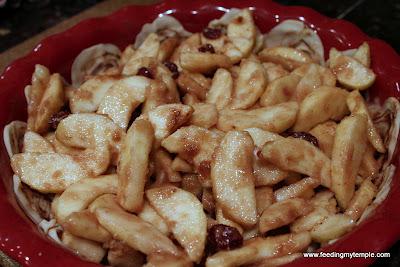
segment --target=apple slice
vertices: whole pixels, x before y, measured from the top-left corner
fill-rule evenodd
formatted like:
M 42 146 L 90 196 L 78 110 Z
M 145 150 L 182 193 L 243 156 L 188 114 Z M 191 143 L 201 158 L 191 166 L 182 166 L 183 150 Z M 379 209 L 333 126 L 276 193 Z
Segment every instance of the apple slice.
M 330 215 L 320 224 L 314 227 L 311 231 L 311 236 L 314 241 L 322 243 L 325 243 L 333 239 L 338 238 L 351 230 L 355 225 L 355 223 L 352 218 L 346 215 L 342 214 L 333 214 L 335 215 Z
M 357 59 L 360 62 L 366 67 L 369 68 L 371 63 L 370 52 L 370 48 L 367 42 L 362 42 L 364 43 L 360 46 L 358 48 L 353 55 L 353 58 Z
M 365 66 L 360 62 L 356 59 L 349 56 L 346 56 L 339 52 L 331 49 L 334 52 L 330 52 L 329 64 L 331 69 L 335 73 L 340 84 L 349 89 L 358 90 L 364 90 L 371 86 L 375 82 L 376 76 L 372 70 Z
M 219 132 L 192 125 L 190 126 L 182 127 L 166 138 L 162 141 L 161 145 L 171 153 L 177 153 L 181 158 L 194 165 L 196 171 L 201 175 L 203 179 L 209 179 L 210 175 L 210 166 L 215 148 L 218 146 L 223 135 Z
M 295 95 L 295 99 L 300 102 L 309 94 L 323 85 L 334 87 L 336 84 L 336 77 L 330 69 L 313 63 L 305 65 L 296 69 L 293 73 L 301 76 L 301 79 L 297 85 Z
M 38 153 L 55 152 L 53 147 L 51 143 L 46 139 L 40 135 L 36 133 L 31 131 L 27 131 L 24 136 L 23 143 L 23 152 L 36 152 Z
M 230 58 L 228 56 L 221 54 L 210 53 L 194 52 L 185 52 L 180 54 L 180 65 L 186 70 L 192 72 L 206 73 L 214 70 L 218 68 L 224 68 L 226 69 L 231 67 L 232 65 Z
M 211 103 L 216 105 L 217 110 L 221 110 L 229 104 L 233 88 L 233 80 L 231 75 L 229 71 L 225 69 L 221 68 L 216 71 L 212 80 L 211 86 L 206 96 L 206 102 Z
M 167 235 L 171 232 L 166 222 L 157 212 L 150 204 L 146 201 L 143 206 L 142 210 L 138 213 L 138 217 L 147 222 L 148 222 L 158 229 L 161 232 L 165 235 Z
M 46 132 L 49 128 L 49 124 L 48 122 L 52 115 L 58 112 L 62 107 L 64 105 L 65 99 L 62 77 L 57 73 L 51 75 L 48 69 L 41 65 L 37 64 L 33 73 L 31 85 L 26 86 L 24 90 L 28 106 L 28 112 L 27 129 L 41 134 Z
M 145 254 L 160 253 L 165 253 L 177 256 L 181 255 L 181 252 L 170 239 L 159 231 L 149 223 L 144 221 L 135 215 L 127 212 L 121 209 L 105 208 L 96 208 L 95 214 L 100 224 L 112 234 L 115 238 L 124 242 L 131 247 Z
M 364 212 L 366 208 L 370 205 L 376 195 L 378 191 L 378 189 L 367 177 L 361 184 L 358 189 L 355 193 L 354 196 L 349 204 L 349 205 L 344 214 L 348 215 L 349 216 L 355 221 L 357 221 L 361 216 Z
M 267 143 L 262 150 L 262 155 L 264 159 L 284 170 L 292 171 L 307 175 L 320 181 L 322 185 L 329 187 L 330 185 L 331 160 L 320 150 L 309 142 L 304 140 L 290 137 Z
M 265 90 L 260 99 L 260 104 L 263 106 L 271 106 L 285 102 L 290 101 L 296 93 L 296 87 L 300 80 L 300 76 L 292 74 L 290 75 L 284 76 L 275 80 L 268 84 L 267 88 Z
M 262 213 L 260 217 L 259 226 L 259 231 L 263 234 L 269 231 L 289 224 L 293 222 L 297 218 L 305 215 L 311 212 L 313 209 L 309 204 L 309 202 L 301 198 L 293 198 L 278 202 L 277 202 L 267 207 Z
M 264 210 L 274 203 L 275 199 L 274 194 L 272 187 L 266 186 L 262 186 L 264 187 L 258 187 L 255 192 L 256 194 L 257 212 L 258 216 L 260 216 Z
M 233 98 L 231 104 L 231 108 L 236 109 L 246 109 L 250 107 L 255 104 L 260 97 L 264 91 L 267 83 L 264 73 L 264 69 L 260 63 L 254 60 L 246 59 L 241 61 L 239 75 L 236 81 L 234 89 Z
M 298 104 L 295 102 L 288 102 L 268 107 L 257 108 L 249 110 L 237 110 L 227 109 L 221 110 L 218 119 L 217 128 L 223 131 L 235 130 L 243 130 L 247 128 L 257 127 L 271 132 L 278 133 L 282 132 L 291 127 L 295 122 L 298 109 Z
M 232 42 L 233 46 L 239 50 L 241 54 L 241 57 L 247 57 L 252 50 L 255 44 L 256 34 L 256 27 L 250 9 L 242 9 L 238 15 L 228 24 L 227 29 L 227 35 L 230 41 Z
M 65 99 L 62 77 L 57 73 L 51 75 L 45 90 L 36 111 L 35 116 L 35 121 L 34 128 L 30 130 L 32 130 L 36 132 L 41 134 L 46 133 L 49 128 L 49 121 L 52 115 L 56 114 L 63 107 Z M 29 124 L 27 129 L 30 129 Z
M 148 118 L 152 125 L 154 129 L 154 135 L 156 140 L 160 141 L 167 137 L 182 125 L 189 120 L 193 112 L 193 108 L 191 106 L 180 104 L 166 104 L 157 107 L 148 113 Z
M 206 267 L 223 267 L 242 266 L 250 262 L 252 258 L 254 258 L 257 254 L 257 248 L 250 246 L 245 246 L 238 249 L 227 251 L 221 251 L 213 255 L 208 257 L 206 261 Z
M 293 48 L 289 47 L 277 46 L 278 47 L 267 48 L 263 49 L 259 54 L 261 61 L 266 62 L 270 62 L 282 65 L 286 69 L 290 71 L 305 64 L 312 63 L 311 57 L 306 53 L 300 50 Z
M 320 124 L 319 124 L 310 130 L 309 133 L 313 135 L 313 136 L 317 138 L 319 147 L 330 159 L 331 157 L 333 144 L 336 131 L 337 124 L 333 121 L 327 121 L 327 122 Z
M 42 65 L 36 63 L 33 75 L 32 73 L 31 85 L 27 85 L 24 90 L 25 95 L 27 103 L 27 109 L 28 113 L 27 126 L 29 130 L 35 130 L 35 123 L 37 111 L 41 100 L 46 89 L 46 86 L 49 82 L 50 77 L 50 73 L 49 69 Z
M 15 154 L 11 159 L 11 166 L 15 174 L 20 177 L 22 181 L 30 186 L 30 187 L 43 193 L 62 193 L 67 187 L 88 176 L 88 174 L 71 156 L 54 153 L 21 153 L 19 154 Z
M 290 229 L 293 233 L 297 233 L 305 231 L 310 231 L 316 226 L 320 224 L 330 215 L 328 211 L 325 209 L 320 207 L 316 207 L 313 211 L 297 219 L 291 224 Z
M 301 104 L 295 125 L 293 127 L 293 131 L 309 131 L 313 127 L 320 123 L 324 122 L 330 119 L 334 120 L 338 120 L 342 119 L 345 115 L 349 113 L 348 108 L 346 104 L 346 100 L 348 93 L 344 90 L 335 87 L 321 86 L 313 92 L 306 97 Z
M 254 143 L 257 147 L 261 148 L 268 142 L 279 140 L 285 138 L 278 134 L 264 130 L 254 127 L 252 128 L 248 128 L 243 130 L 247 132 L 248 132 L 252 138 Z
M 151 81 L 146 93 L 146 99 L 142 106 L 141 111 L 142 114 L 145 114 L 157 107 L 165 104 L 178 103 L 177 94 L 178 94 L 177 89 L 170 85 L 167 87 L 165 82 L 161 81 L 157 79 Z M 167 75 L 162 75 L 165 76 Z
M 112 239 L 112 237 L 109 232 L 102 227 L 98 222 L 96 218 L 93 213 L 88 210 L 84 210 L 82 211 L 74 212 L 70 214 L 62 224 L 63 229 L 68 232 L 76 236 L 97 242 L 102 243 L 106 242 Z
M 107 92 L 117 80 L 114 76 L 96 76 L 85 81 L 79 88 L 72 90 L 71 96 L 69 100 L 69 105 L 72 113 L 79 113 L 92 112 L 96 112 L 102 99 Z
M 61 195 L 57 200 L 53 201 L 52 206 L 52 210 L 58 222 L 61 223 L 65 221 L 65 220 L 71 213 L 84 210 L 91 202 L 103 194 L 107 194 L 111 193 L 115 194 L 117 190 L 118 179 L 116 175 L 107 175 L 94 178 L 87 178 L 80 181 L 68 187 Z
M 60 145 L 55 149 L 60 148 L 65 152 L 69 152 L 76 161 L 92 176 L 98 176 L 106 171 L 112 159 L 115 162 L 118 157 L 119 151 L 119 146 L 125 132 L 110 119 L 105 116 L 91 113 L 84 113 L 80 114 L 71 114 L 60 122 L 55 133 L 57 141 L 59 141 L 65 145 L 63 149 Z M 67 146 L 78 149 L 86 149 L 80 152 L 68 148 Z
M 264 266 L 264 261 L 269 263 L 265 266 L 270 266 L 269 262 L 274 260 L 278 257 L 284 256 L 298 252 L 304 251 L 311 244 L 311 237 L 309 232 L 300 232 L 302 233 L 287 234 L 264 238 L 257 237 L 250 240 L 243 247 L 228 251 L 221 251 L 207 258 L 206 265 L 208 267 L 225 267 L 240 266 L 244 265 L 247 266 L 253 262 L 256 267 L 259 261 L 262 261 L 261 266 Z
M 98 263 L 105 257 L 106 251 L 99 243 L 89 240 L 77 237 L 66 231 L 64 231 L 61 238 L 62 244 L 73 251 L 73 252 L 82 257 L 86 260 L 91 262 Z
M 252 161 L 254 145 L 250 136 L 247 132 L 231 131 L 227 133 L 214 153 L 214 159 L 211 165 L 211 176 L 213 187 L 213 191 L 214 197 L 226 216 L 243 226 L 250 227 L 256 224 L 257 220 L 257 214 L 255 193 L 254 178 L 252 166 Z
M 170 182 L 172 183 L 177 182 L 181 182 L 182 178 L 179 172 L 174 171 L 172 168 L 172 158 L 170 154 L 168 153 L 163 149 L 154 149 L 153 147 L 152 155 L 152 159 L 151 157 L 150 162 L 154 164 L 154 171 L 152 175 L 154 178 L 155 176 L 155 181 L 160 182 L 166 182 L 166 183 Z
M 381 153 L 385 153 L 386 151 L 383 141 L 379 133 L 374 124 L 370 114 L 369 113 L 367 106 L 363 98 L 359 92 L 357 91 L 353 91 L 348 95 L 347 100 L 347 104 L 352 114 L 360 114 L 366 116 L 368 120 L 368 139 L 369 141 L 377 151 Z
M 255 185 L 256 187 L 263 186 L 272 186 L 278 183 L 288 177 L 288 172 L 270 163 L 264 159 L 259 157 L 258 155 L 255 155 L 253 161 L 253 173 L 255 177 Z
M 102 100 L 97 111 L 98 114 L 103 114 L 107 115 L 119 126 L 123 129 L 126 129 L 127 127 L 132 113 L 145 99 L 147 88 L 150 84 L 150 80 L 144 77 L 140 76 L 134 76 L 130 77 L 124 78 L 117 82 L 107 91 Z
M 118 176 L 118 200 L 120 205 L 125 209 L 132 212 L 137 212 L 142 208 L 144 189 L 148 177 L 149 157 L 153 144 L 154 136 L 154 131 L 151 123 L 145 120 L 138 119 L 134 121 L 129 129 L 122 145 L 120 159 L 117 170 Z
M 203 75 L 200 73 L 192 73 L 185 71 L 181 71 L 183 72 L 180 72 L 179 76 L 176 80 L 177 85 L 179 86 L 179 90 L 183 93 L 190 94 L 192 94 L 202 101 L 206 98 L 207 90 L 208 92 L 210 85 L 211 87 L 211 81 Z
M 281 65 L 270 62 L 263 62 L 262 64 L 264 68 L 268 84 L 269 83 L 279 78 L 289 75 L 289 72 L 282 67 Z
M 60 122 L 55 133 L 57 140 L 63 143 L 64 145 L 76 148 L 80 148 L 84 149 L 89 148 L 93 149 L 99 145 L 103 145 L 104 141 L 107 141 L 110 145 L 114 144 L 121 139 L 124 134 L 123 130 L 115 124 L 112 120 L 105 116 L 91 113 L 83 113 L 81 114 L 71 114 Z
M 178 66 L 178 70 L 181 71 L 182 67 L 180 65 L 180 56 L 182 53 L 191 52 L 198 52 L 198 48 L 201 44 L 201 40 L 200 33 L 194 33 L 185 39 L 181 41 L 180 45 L 176 48 L 172 55 L 170 59 L 170 61 L 174 63 Z
M 307 177 L 300 180 L 299 181 L 289 185 L 280 188 L 274 192 L 275 199 L 277 202 L 286 200 L 287 199 L 298 197 L 302 197 L 305 198 L 305 194 L 311 190 L 313 194 L 313 189 L 320 185 L 320 181 L 311 177 Z
M 140 45 L 133 53 L 129 60 L 126 64 L 129 65 L 129 61 L 133 61 L 142 57 L 157 57 L 160 47 L 160 36 L 158 36 L 158 34 L 153 32 L 148 35 Z
M 216 124 L 218 120 L 218 112 L 216 108 L 216 105 L 208 103 L 195 103 L 191 105 L 194 111 L 193 112 L 190 119 L 189 124 L 199 126 L 199 127 L 210 128 Z
M 207 230 L 207 220 L 201 202 L 192 194 L 174 186 L 165 186 L 146 190 L 146 196 L 150 203 L 171 227 L 172 232 L 174 236 L 183 247 L 192 261 L 199 263 L 202 257 L 205 245 Z
M 332 191 L 334 192 L 339 204 L 342 208 L 347 208 L 348 205 L 353 196 L 355 189 L 355 180 L 361 164 L 366 147 L 367 135 L 367 120 L 365 116 L 361 115 L 352 115 L 342 120 L 337 127 L 332 153 L 331 173 L 332 175 Z

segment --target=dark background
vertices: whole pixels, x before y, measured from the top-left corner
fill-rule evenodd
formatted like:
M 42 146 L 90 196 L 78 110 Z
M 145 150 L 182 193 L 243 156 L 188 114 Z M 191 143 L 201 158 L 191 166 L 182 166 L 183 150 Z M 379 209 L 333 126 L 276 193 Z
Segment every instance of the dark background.
M 8 0 L 4 6 L 0 8 L 0 53 L 46 29 L 68 18 L 101 1 L 100 0 Z M 400 53 L 400 0 L 275 0 L 276 2 L 287 5 L 301 5 L 310 7 L 329 17 L 340 18 L 350 21 L 357 25 L 370 36 L 382 39 L 389 43 Z M 391 258 L 377 259 L 373 266 L 381 266 L 396 267 L 400 266 L 400 242 L 397 242 L 389 251 L 391 254 Z
M 34 35 L 60 22 L 101 1 L 99 0 L 7 0 L 5 6 L 0 9 L 0 53 Z M 330 17 L 342 18 L 352 22 L 357 25 L 365 32 L 369 35 L 375 37 L 385 40 L 400 53 L 400 0 L 274 0 L 277 2 L 288 5 L 301 5 L 310 7 Z

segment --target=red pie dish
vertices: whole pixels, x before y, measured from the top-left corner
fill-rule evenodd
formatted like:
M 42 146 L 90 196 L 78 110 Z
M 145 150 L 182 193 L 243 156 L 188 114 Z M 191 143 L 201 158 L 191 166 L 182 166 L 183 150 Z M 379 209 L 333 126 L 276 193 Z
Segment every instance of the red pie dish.
M 58 72 L 64 77 L 70 77 L 70 71 L 73 60 L 83 49 L 99 43 L 112 43 L 122 49 L 134 41 L 135 37 L 145 23 L 150 23 L 160 14 L 167 14 L 176 17 L 188 31 L 195 32 L 202 31 L 212 19 L 218 18 L 230 8 L 252 8 L 255 22 L 262 33 L 267 32 L 277 24 L 288 19 L 299 19 L 318 33 L 324 45 L 325 55 L 329 55 L 329 48 L 336 47 L 339 51 L 359 47 L 365 40 L 369 44 L 371 51 L 371 68 L 377 76 L 375 83 L 369 90 L 370 98 L 378 98 L 382 102 L 389 97 L 400 98 L 400 56 L 385 42 L 369 37 L 351 23 L 341 20 L 330 19 L 308 8 L 282 6 L 270 1 L 243 1 L 223 0 L 218 2 L 173 0 L 150 6 L 128 6 L 106 17 L 85 20 L 64 32 L 45 38 L 33 51 L 9 65 L 0 77 L 0 128 L 15 120 L 26 121 L 26 105 L 23 88 L 29 84 L 35 65 L 40 64 L 46 66 L 53 72 Z M 47 238 L 26 216 L 14 197 L 12 179 L 13 174 L 5 146 L 2 142 L 0 150 L 0 176 L 2 181 L 0 185 L 0 249 L 23 266 L 100 266 L 93 263 L 87 262 Z M 400 167 L 397 147 L 394 153 L 392 163 L 396 168 L 387 197 L 373 212 L 369 217 L 333 244 L 324 247 L 319 251 L 330 252 L 384 252 L 400 238 Z M 312 258 L 300 258 L 289 264 L 292 266 L 325 266 L 330 265 L 353 266 L 365 266 L 373 262 L 373 258 Z

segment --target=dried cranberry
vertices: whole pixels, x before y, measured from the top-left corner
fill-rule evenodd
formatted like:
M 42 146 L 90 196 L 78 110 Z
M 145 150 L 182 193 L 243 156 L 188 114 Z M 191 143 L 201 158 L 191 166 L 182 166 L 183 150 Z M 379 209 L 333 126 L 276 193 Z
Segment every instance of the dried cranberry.
M 290 136 L 295 138 L 299 138 L 309 142 L 313 144 L 314 146 L 319 147 L 318 140 L 316 137 L 309 133 L 305 132 L 296 132 L 290 131 L 285 134 L 286 137 Z
M 214 54 L 215 52 L 215 51 L 214 47 L 210 44 L 206 44 L 198 48 L 198 51 L 203 53 L 207 53 L 208 52 Z
M 165 61 L 163 64 L 172 72 L 178 72 L 178 68 L 176 64 L 172 62 L 168 61 Z
M 170 71 L 172 74 L 172 78 L 176 79 L 177 78 L 179 77 L 179 73 L 178 68 L 176 64 L 172 62 L 167 61 L 163 63 Z
M 208 230 L 208 243 L 211 249 L 216 252 L 222 250 L 229 250 L 237 248 L 243 245 L 243 237 L 237 229 L 233 227 L 221 224 L 217 224 L 213 226 Z
M 215 28 L 206 28 L 203 30 L 203 34 L 206 38 L 211 39 L 218 39 L 222 34 L 222 33 L 221 29 Z
M 153 79 L 154 78 L 153 74 L 150 69 L 149 69 L 145 67 L 142 67 L 138 70 L 137 75 L 146 77 L 150 79 Z
M 175 72 L 177 73 L 173 73 L 172 76 L 173 79 L 177 79 L 179 76 L 179 72 Z
M 52 115 L 49 120 L 48 123 L 49 124 L 51 129 L 56 130 L 60 121 L 67 117 L 70 113 L 71 112 L 64 110 L 62 110 L 57 113 Z

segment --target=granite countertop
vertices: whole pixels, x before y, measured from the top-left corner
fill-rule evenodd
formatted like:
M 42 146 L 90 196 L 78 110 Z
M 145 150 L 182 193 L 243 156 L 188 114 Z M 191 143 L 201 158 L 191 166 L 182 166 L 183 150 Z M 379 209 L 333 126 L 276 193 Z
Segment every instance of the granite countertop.
M 119 0 L 110 0 L 106 1 L 96 0 L 7 0 L 5 6 L 0 7 L 0 73 L 8 63 L 32 49 L 37 42 L 48 35 L 66 29 L 84 18 L 108 14 L 122 6 L 132 3 L 144 3 L 156 2 L 152 0 L 133 0 L 129 1 Z M 284 5 L 301 5 L 310 7 L 327 16 L 344 19 L 357 25 L 370 36 L 382 39 L 392 45 L 400 53 L 400 35 L 398 31 L 400 24 L 400 0 L 356 0 L 352 1 L 344 0 L 329 1 L 325 0 L 274 0 Z M 400 266 L 400 242 L 398 242 L 389 250 L 391 258 L 378 259 L 372 266 L 386 266 L 391 267 Z M 0 250 L 0 266 L 15 266 L 6 260 Z M 0 0 L 0 6 L 5 1 Z

